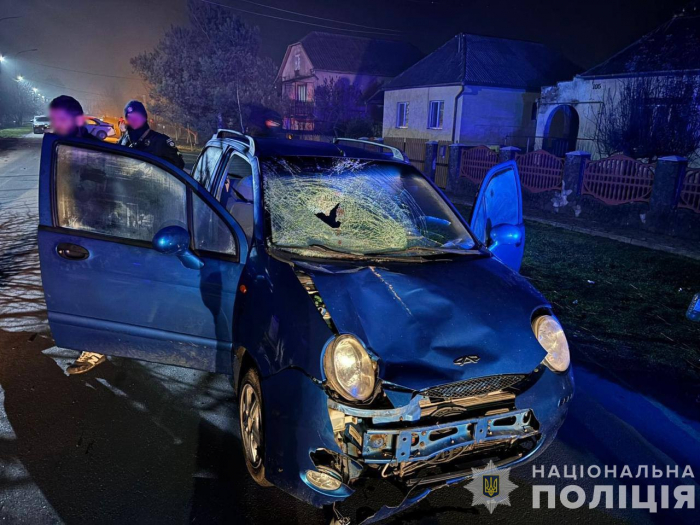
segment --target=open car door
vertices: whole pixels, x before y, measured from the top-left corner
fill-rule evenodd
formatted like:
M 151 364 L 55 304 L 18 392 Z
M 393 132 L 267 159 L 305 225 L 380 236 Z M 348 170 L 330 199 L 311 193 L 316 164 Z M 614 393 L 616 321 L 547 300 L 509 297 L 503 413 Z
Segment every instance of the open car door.
M 211 195 L 185 173 L 167 162 L 148 154 L 104 143 L 46 135 L 42 147 L 39 198 L 40 220 L 38 239 L 42 278 L 51 330 L 58 346 L 230 374 L 234 302 L 248 247 L 241 228 Z
M 472 213 L 471 228 L 474 234 L 505 264 L 517 272 L 520 268 L 524 252 L 525 234 L 522 213 L 522 200 L 521 185 L 517 167 L 514 161 L 508 161 L 492 168 L 487 174 L 481 184 Z

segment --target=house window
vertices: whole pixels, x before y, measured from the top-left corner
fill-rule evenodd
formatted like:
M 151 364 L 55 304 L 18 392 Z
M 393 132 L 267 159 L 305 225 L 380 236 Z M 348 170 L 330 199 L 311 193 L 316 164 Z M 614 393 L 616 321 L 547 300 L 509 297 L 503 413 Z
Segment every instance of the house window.
M 428 129 L 442 129 L 443 123 L 444 101 L 438 100 L 430 101 L 428 123 Z
M 397 113 L 396 128 L 408 128 L 408 102 L 399 102 L 397 105 Z
M 301 57 L 300 53 L 296 53 L 294 57 L 294 70 L 298 72 L 301 68 Z
M 307 85 L 305 84 L 297 84 L 296 87 L 296 100 L 299 101 L 307 101 Z

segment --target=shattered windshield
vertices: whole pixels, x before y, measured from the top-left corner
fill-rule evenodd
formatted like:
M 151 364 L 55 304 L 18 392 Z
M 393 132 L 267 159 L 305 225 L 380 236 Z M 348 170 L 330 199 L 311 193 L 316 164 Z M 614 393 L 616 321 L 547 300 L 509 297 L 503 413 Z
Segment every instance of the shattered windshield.
M 458 252 L 474 248 L 474 241 L 465 227 L 441 197 L 424 178 L 411 167 L 389 163 L 342 158 L 319 158 L 287 157 L 266 159 L 262 163 L 265 210 L 269 218 L 271 233 L 271 244 L 275 247 L 310 256 L 395 255 L 421 256 L 436 253 Z

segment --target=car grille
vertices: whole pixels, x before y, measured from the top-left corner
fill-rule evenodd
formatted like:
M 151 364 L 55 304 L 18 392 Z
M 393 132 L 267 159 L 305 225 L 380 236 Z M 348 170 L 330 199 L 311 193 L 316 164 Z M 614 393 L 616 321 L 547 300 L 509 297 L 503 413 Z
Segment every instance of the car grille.
M 512 386 L 523 380 L 526 376 L 522 374 L 512 374 L 510 375 L 500 375 L 490 376 L 472 379 L 451 383 L 429 388 L 421 392 L 422 395 L 432 398 L 459 398 L 483 395 L 492 392 L 496 392 Z

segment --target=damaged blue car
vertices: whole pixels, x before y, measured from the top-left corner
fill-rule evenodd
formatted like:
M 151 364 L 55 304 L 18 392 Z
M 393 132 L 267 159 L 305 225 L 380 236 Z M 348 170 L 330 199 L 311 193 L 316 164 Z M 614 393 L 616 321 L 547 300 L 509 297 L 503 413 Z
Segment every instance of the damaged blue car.
M 395 149 L 363 141 L 341 140 L 334 144 L 250 137 L 222 129 L 207 143 L 190 174 L 148 154 L 114 145 L 45 135 L 40 180 L 39 250 L 49 321 L 57 346 L 230 374 L 239 400 L 241 443 L 248 471 L 260 486 L 274 485 L 311 505 L 341 507 L 369 480 L 383 480 L 401 489 L 399 500 L 383 502 L 367 520 L 378 521 L 420 500 L 432 490 L 470 478 L 472 469 L 493 461 L 496 466 L 513 466 L 533 459 L 552 442 L 565 417 L 574 391 L 567 339 L 547 300 L 518 274 L 525 243 L 520 182 L 514 162 L 497 165 L 484 178 L 468 224 L 436 186 Z

